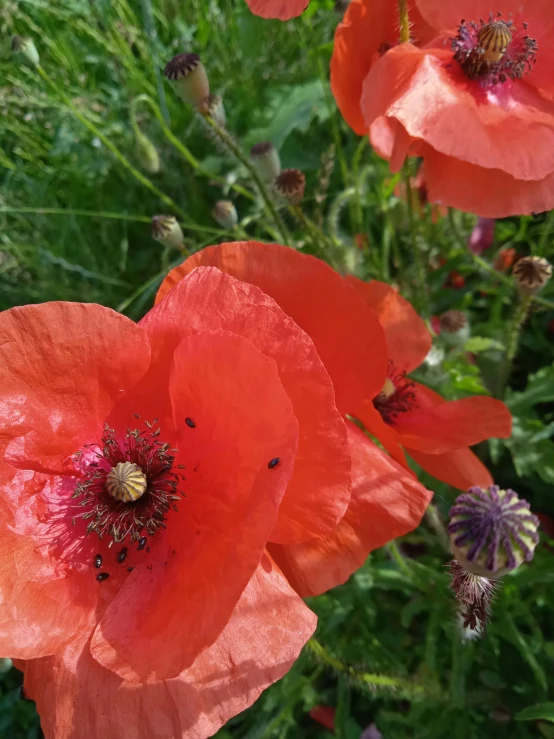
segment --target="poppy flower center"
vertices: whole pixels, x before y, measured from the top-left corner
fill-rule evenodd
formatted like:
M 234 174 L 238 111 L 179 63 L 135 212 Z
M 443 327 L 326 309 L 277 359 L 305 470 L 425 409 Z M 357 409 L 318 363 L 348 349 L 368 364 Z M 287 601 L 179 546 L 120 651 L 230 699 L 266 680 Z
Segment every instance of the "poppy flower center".
M 520 29 L 515 27 L 513 21 L 503 21 L 499 12 L 495 18 L 491 12 L 489 23 L 462 20 L 457 36 L 451 40 L 455 58 L 469 79 L 478 80 L 485 86 L 492 86 L 504 82 L 508 79 L 519 79 L 525 74 L 531 71 L 536 60 L 537 42 L 526 33 L 527 24 L 523 23 Z
M 78 505 L 86 509 L 78 515 L 88 522 L 87 534 L 96 532 L 101 539 L 105 536 L 111 537 L 114 543 L 122 543 L 128 536 L 131 541 L 142 541 L 146 535 L 152 536 L 161 528 L 166 528 L 166 519 L 170 509 L 178 510 L 176 503 L 183 495 L 178 488 L 180 481 L 185 479 L 178 470 L 182 469 L 181 465 L 174 466 L 176 449 L 170 449 L 170 444 L 159 441 L 160 431 L 156 420 L 152 423 L 145 422 L 143 429 L 128 429 L 122 439 L 118 438 L 115 431 L 106 425 L 100 444 L 88 445 L 76 456 L 83 471 L 83 477 L 76 486 L 72 497 L 79 499 Z M 88 460 L 83 464 L 85 454 Z
M 415 384 L 406 377 L 406 373 L 397 371 L 395 367 L 389 362 L 387 377 L 381 391 L 373 401 L 374 406 L 381 415 L 385 423 L 392 424 L 400 414 L 410 410 L 416 405 Z

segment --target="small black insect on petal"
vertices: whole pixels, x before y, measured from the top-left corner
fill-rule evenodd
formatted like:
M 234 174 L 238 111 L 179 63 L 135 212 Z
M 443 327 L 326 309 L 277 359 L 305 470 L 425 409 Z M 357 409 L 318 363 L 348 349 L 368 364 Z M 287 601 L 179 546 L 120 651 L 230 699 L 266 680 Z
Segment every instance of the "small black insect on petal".
M 147 541 L 147 537 L 141 537 L 138 544 L 137 549 L 137 551 L 140 551 L 144 549 L 146 545 Z
M 189 417 L 188 416 L 185 420 L 186 425 L 190 428 L 193 429 L 196 427 L 196 423 Z
M 134 567 L 130 566 L 132 567 L 128 567 L 127 570 L 128 572 L 132 572 L 134 569 Z
M 127 547 L 125 547 L 118 553 L 117 558 L 118 563 L 122 563 L 125 561 L 127 554 L 128 550 Z
M 106 572 L 101 572 L 96 576 L 96 580 L 100 582 L 104 581 L 110 577 L 110 574 Z
M 94 559 L 94 567 L 98 569 L 99 568 L 102 566 L 103 559 L 101 554 L 97 554 Z
M 280 463 L 280 458 L 278 457 L 271 459 L 268 464 L 268 469 L 272 469 L 279 465 Z

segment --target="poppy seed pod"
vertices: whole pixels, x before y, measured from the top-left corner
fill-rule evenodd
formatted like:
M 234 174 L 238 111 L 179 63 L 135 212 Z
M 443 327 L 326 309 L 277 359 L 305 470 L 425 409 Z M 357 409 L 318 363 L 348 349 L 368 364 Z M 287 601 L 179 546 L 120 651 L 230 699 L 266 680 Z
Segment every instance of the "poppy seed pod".
M 545 258 L 536 256 L 528 256 L 519 259 L 512 271 L 514 277 L 519 291 L 523 296 L 531 296 L 537 294 L 546 284 L 550 279 L 552 275 L 552 266 Z
M 482 577 L 497 578 L 515 569 L 524 562 L 530 562 L 539 539 L 538 532 L 539 519 L 531 513 L 527 501 L 520 499 L 513 490 L 503 490 L 494 484 L 487 489 L 473 487 L 458 497 L 450 511 L 450 523 L 448 529 L 453 553 L 457 560 L 468 572 Z
M 210 94 L 200 102 L 197 108 L 200 114 L 206 116 L 210 116 L 220 127 L 224 128 L 226 125 L 226 115 L 223 103 L 223 100 L 221 96 L 216 94 Z
M 197 106 L 209 95 L 209 82 L 206 71 L 198 55 L 191 53 L 183 53 L 175 56 L 166 66 L 164 70 L 164 75 L 172 84 L 178 96 L 185 102 Z
M 160 169 L 160 159 L 156 148 L 152 141 L 143 133 L 137 128 L 135 132 L 137 149 L 137 158 L 143 169 L 152 174 L 158 173 Z
M 157 215 L 152 218 L 152 226 L 151 233 L 154 240 L 158 241 L 168 248 L 172 248 L 182 250 L 184 243 L 184 238 L 182 230 L 175 217 L 170 215 Z
M 30 66 L 37 67 L 40 65 L 40 58 L 34 42 L 31 38 L 16 35 L 12 37 L 11 48 L 12 52 L 21 58 L 21 60 Z
M 304 173 L 296 169 L 286 169 L 281 172 L 275 180 L 275 189 L 285 200 L 294 205 L 298 205 L 302 200 L 304 195 L 306 180 Z
M 238 215 L 234 204 L 230 201 L 218 201 L 215 205 L 212 211 L 212 215 L 214 219 L 222 228 L 231 229 L 237 225 L 238 221 Z
M 281 164 L 279 154 L 277 150 L 271 142 L 266 141 L 255 144 L 250 150 L 250 158 L 252 163 L 259 175 L 262 179 L 269 182 L 275 180 L 281 172 Z
M 441 315 L 439 319 L 440 331 L 441 336 L 447 344 L 454 346 L 463 346 L 469 337 L 470 333 L 470 328 L 467 318 L 463 312 L 453 309 Z

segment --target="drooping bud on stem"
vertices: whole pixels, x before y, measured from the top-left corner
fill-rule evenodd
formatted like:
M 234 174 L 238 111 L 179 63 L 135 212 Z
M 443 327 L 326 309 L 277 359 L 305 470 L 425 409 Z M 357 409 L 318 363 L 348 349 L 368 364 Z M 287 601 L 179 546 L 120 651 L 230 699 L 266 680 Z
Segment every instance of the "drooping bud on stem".
M 537 256 L 529 256 L 519 259 L 512 271 L 514 277 L 520 294 L 524 296 L 531 296 L 535 295 L 545 286 L 552 276 L 552 266 L 545 258 Z
M 137 151 L 137 158 L 143 169 L 152 174 L 157 174 L 160 170 L 160 159 L 156 148 L 153 142 L 136 126 L 135 128 L 135 132 Z
M 31 38 L 16 35 L 12 37 L 11 48 L 12 52 L 20 58 L 25 63 L 29 66 L 36 67 L 40 66 L 40 58 L 34 42 Z
M 279 154 L 277 150 L 271 142 L 267 141 L 255 144 L 250 150 L 250 158 L 252 163 L 259 175 L 264 181 L 269 182 L 273 181 L 278 177 L 281 172 L 281 164 Z
M 196 107 L 206 98 L 208 97 L 210 92 L 208 76 L 199 56 L 193 53 L 183 53 L 175 56 L 166 66 L 164 70 L 164 75 L 172 84 L 177 94 L 183 101 Z
M 446 343 L 452 346 L 463 346 L 469 337 L 470 333 L 469 323 L 464 313 L 458 310 L 452 309 L 441 315 L 439 319 L 440 330 L 440 334 Z
M 275 188 L 278 194 L 290 203 L 297 206 L 302 200 L 304 195 L 306 180 L 304 173 L 296 169 L 286 169 L 281 172 L 275 180 Z
M 168 248 L 173 248 L 184 252 L 184 236 L 181 228 L 175 217 L 171 215 L 157 215 L 152 218 L 152 228 L 151 233 L 154 240 L 158 241 Z
M 212 215 L 215 221 L 223 228 L 229 230 L 235 227 L 238 222 L 238 215 L 234 204 L 230 201 L 218 201 L 215 205 L 212 211 Z

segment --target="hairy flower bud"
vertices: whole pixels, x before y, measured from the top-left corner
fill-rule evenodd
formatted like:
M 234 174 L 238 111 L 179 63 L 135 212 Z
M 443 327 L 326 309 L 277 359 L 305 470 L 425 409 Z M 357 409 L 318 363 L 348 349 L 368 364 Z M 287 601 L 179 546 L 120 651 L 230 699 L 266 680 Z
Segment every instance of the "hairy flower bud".
M 185 102 L 197 107 L 209 94 L 209 82 L 206 71 L 198 55 L 191 53 L 182 53 L 174 57 L 166 66 L 164 70 L 164 75 L 172 84 L 178 96 Z
M 448 529 L 453 553 L 457 560 L 468 572 L 482 577 L 497 578 L 515 569 L 524 562 L 530 562 L 539 539 L 538 532 L 539 519 L 530 512 L 528 503 L 518 497 L 514 491 L 501 489 L 495 485 L 491 485 L 487 490 L 477 487 L 470 488 L 468 492 L 458 496 L 450 512 L 450 523 Z
M 281 172 L 281 166 L 279 154 L 277 150 L 271 142 L 266 141 L 255 144 L 250 150 L 250 158 L 253 165 L 262 179 L 268 182 L 274 181 L 278 177 Z
M 137 151 L 137 158 L 143 169 L 152 174 L 158 173 L 160 169 L 160 159 L 155 146 L 149 138 L 137 128 L 135 132 Z
M 171 215 L 157 215 L 152 218 L 152 228 L 151 233 L 154 240 L 158 241 L 168 248 L 183 250 L 184 244 L 184 238 L 182 230 L 175 217 Z
M 216 94 L 210 94 L 200 102 L 197 108 L 200 114 L 206 116 L 210 116 L 220 127 L 225 128 L 226 124 L 226 115 L 223 103 L 223 100 L 221 96 Z
M 527 256 L 518 260 L 512 271 L 514 277 L 519 291 L 522 295 L 529 296 L 537 294 L 546 284 L 550 279 L 552 275 L 552 266 L 545 258 L 536 256 Z
M 275 181 L 275 188 L 279 195 L 292 204 L 296 205 L 300 203 L 304 195 L 306 180 L 304 173 L 296 169 L 286 169 L 281 172 Z
M 234 204 L 230 201 L 218 201 L 213 208 L 212 213 L 214 219 L 222 228 L 231 229 L 237 225 L 238 221 L 238 215 Z
M 463 346 L 469 337 L 470 333 L 469 323 L 464 313 L 458 310 L 452 309 L 441 315 L 439 319 L 440 333 L 445 342 L 453 346 Z
M 16 35 L 12 37 L 11 48 L 12 52 L 20 58 L 24 62 L 30 66 L 37 67 L 40 65 L 40 58 L 34 42 L 31 38 L 18 36 Z

